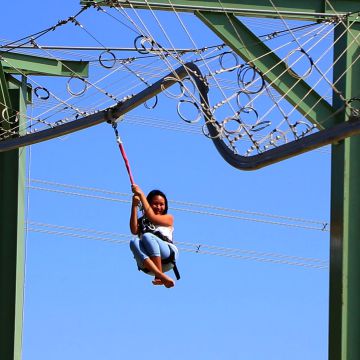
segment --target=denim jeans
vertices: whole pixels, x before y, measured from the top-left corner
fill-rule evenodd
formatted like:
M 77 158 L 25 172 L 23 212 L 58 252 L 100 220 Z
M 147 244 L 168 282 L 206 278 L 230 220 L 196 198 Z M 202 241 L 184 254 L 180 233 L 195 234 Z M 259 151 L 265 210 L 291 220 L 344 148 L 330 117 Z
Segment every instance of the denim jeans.
M 133 254 L 139 268 L 144 270 L 143 264 L 144 260 L 151 257 L 161 257 L 161 259 L 167 259 L 170 255 L 170 250 L 169 246 L 171 246 L 175 253 L 175 260 L 178 255 L 178 251 L 175 245 L 169 243 L 162 240 L 155 235 L 151 233 L 145 233 L 141 235 L 141 238 L 135 238 L 130 241 L 130 248 Z M 169 263 L 163 265 L 163 273 L 173 268 L 173 264 Z M 148 274 L 153 275 L 152 272 Z

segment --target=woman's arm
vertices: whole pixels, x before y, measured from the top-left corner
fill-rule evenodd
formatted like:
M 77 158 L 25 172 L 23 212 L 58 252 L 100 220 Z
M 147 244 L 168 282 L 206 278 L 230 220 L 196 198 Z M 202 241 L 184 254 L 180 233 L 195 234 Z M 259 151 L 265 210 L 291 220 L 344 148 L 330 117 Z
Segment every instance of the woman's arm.
M 153 224 L 163 226 L 173 226 L 174 220 L 172 215 L 168 214 L 161 215 L 159 214 L 155 214 L 153 210 L 147 200 L 145 195 L 140 188 L 140 187 L 134 184 L 133 186 L 132 184 L 132 189 L 133 193 L 139 197 L 143 207 L 145 215 Z
M 138 233 L 138 223 L 137 208 L 140 201 L 140 198 L 136 195 L 134 195 L 132 199 L 131 211 L 130 220 L 130 230 L 133 235 L 137 235 Z

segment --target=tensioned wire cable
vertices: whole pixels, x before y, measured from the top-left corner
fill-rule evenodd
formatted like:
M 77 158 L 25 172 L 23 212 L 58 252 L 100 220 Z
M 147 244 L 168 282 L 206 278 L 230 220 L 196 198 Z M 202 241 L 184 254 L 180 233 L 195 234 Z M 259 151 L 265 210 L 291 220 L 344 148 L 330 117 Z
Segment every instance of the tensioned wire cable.
M 231 23 L 234 29 L 238 35 L 239 38 L 242 43 L 244 44 L 244 43 L 241 38 L 240 34 L 238 34 L 237 30 L 234 25 L 233 25 L 231 20 L 228 15 L 229 14 L 225 14 L 228 16 L 229 20 Z M 247 134 L 251 141 L 255 144 L 255 140 L 251 137 L 249 136 L 251 135 Z M 291 127 L 289 127 L 289 131 L 293 131 Z M 274 101 L 275 105 L 277 105 L 277 102 Z M 230 106 L 231 108 L 231 105 L 228 101 L 228 103 Z M 249 100 L 252 101 L 254 101 L 254 99 Z M 276 126 L 281 126 L 281 124 L 280 124 Z M 246 127 L 243 127 L 243 129 L 246 129 Z M 256 141 L 257 144 L 260 142 Z M 265 138 L 269 137 L 269 135 L 266 137 Z M 244 49 L 247 50 L 247 49 L 248 48 Z M 287 119 L 287 118 L 288 117 L 284 118 Z M 184 25 L 183 26 L 184 28 Z M 190 34 L 189 35 L 190 37 Z
M 343 18 L 345 18 L 340 14 L 339 14 L 329 0 L 325 0 L 326 3 L 337 16 L 340 21 L 344 26 L 346 29 L 347 25 L 344 22 Z M 359 11 L 355 11 L 351 13 L 346 14 L 349 15 L 357 14 L 357 18 L 359 17 L 360 11 L 360 4 L 359 6 Z M 350 31 L 350 36 L 356 41 L 359 46 L 360 46 L 360 42 L 356 39 L 354 38 L 352 33 Z
M 42 116 L 47 112 L 53 110 L 54 108 L 50 109 L 49 110 L 44 112 L 44 113 L 40 114 L 39 117 Z M 155 72 L 154 74 L 154 77 L 159 76 L 159 72 L 157 72 L 155 76 Z M 163 72 L 166 71 L 166 69 L 165 71 L 162 67 L 161 71 Z M 61 106 L 61 104 L 59 104 L 56 106 Z M 112 74 L 108 74 L 106 77 L 110 75 Z M 145 66 L 146 68 L 146 65 L 142 65 Z M 66 100 L 68 101 L 71 99 Z M 117 71 L 116 69 L 115 71 Z M 118 96 L 117 94 L 116 96 Z
M 321 99 L 325 99 L 327 96 L 327 94 L 325 94 L 310 108 L 304 116 L 305 116 L 311 112 L 314 109 Z M 331 47 L 330 47 L 321 55 L 320 59 L 317 60 L 317 62 L 321 60 L 322 56 L 323 58 L 327 52 L 330 51 Z M 342 76 L 345 75 L 349 68 L 353 65 L 352 64 L 348 67 L 347 71 L 346 69 L 343 74 L 339 79 L 341 79 Z M 323 79 L 321 78 L 320 78 L 313 87 L 317 85 Z M 294 107 L 290 113 L 291 114 L 298 106 L 298 104 L 294 106 Z M 326 72 L 326 73 L 331 70 L 333 65 L 331 65 Z M 336 62 L 340 59 L 341 55 L 334 61 Z M 287 93 L 293 89 L 291 87 Z M 306 95 L 306 96 L 310 93 L 310 89 L 309 91 Z M 286 94 L 285 94 L 281 97 L 284 98 Z M 264 116 L 260 119 L 262 120 L 263 119 L 265 115 L 262 115 Z M 300 81 L 301 78 L 300 77 L 298 81 Z M 344 50 L 344 54 L 346 51 L 347 50 Z M 357 59 L 352 62 L 354 63 Z M 336 83 L 337 82 L 333 83 L 336 84 Z
M 355 63 L 359 60 L 360 56 L 360 55 L 353 60 L 339 77 L 333 82 L 333 86 L 322 98 L 326 96 L 328 92 L 334 90 L 333 87 L 342 79 Z M 349 43 L 347 47 L 342 52 L 338 57 L 333 63 L 325 72 L 326 75 L 333 67 L 338 61 L 340 61 L 342 56 L 350 49 L 353 44 L 355 40 L 353 40 L 353 41 Z M 320 98 L 308 111 L 308 113 L 313 110 L 320 100 Z M 332 46 L 334 46 L 337 41 L 340 41 L 340 36 L 333 44 Z M 347 30 L 345 30 L 341 36 L 343 36 Z M 321 79 L 315 84 L 317 85 Z M 344 99 L 344 98 L 341 94 L 341 98 Z M 328 49 L 327 49 L 326 53 L 330 50 Z M 322 57 L 326 54 L 322 54 L 322 56 L 320 57 Z M 296 109 L 297 105 L 296 105 L 294 110 Z M 350 27 L 353 23 L 349 26 L 350 29 Z M 338 90 L 335 92 L 338 93 Z
M 284 99 L 285 97 L 300 80 L 298 80 L 286 93 L 282 95 L 275 102 L 275 99 L 272 99 L 274 103 L 265 113 L 265 114 L 260 117 L 259 122 L 264 121 L 269 114 L 278 106 L 279 106 L 280 101 Z M 272 50 L 266 54 L 262 55 L 255 59 L 252 60 L 254 61 L 260 59 L 264 56 L 271 54 L 271 53 L 283 48 L 289 44 L 293 43 L 293 41 L 290 41 L 289 43 L 281 45 L 277 48 Z M 268 95 L 264 93 L 266 91 L 261 91 L 253 97 L 252 97 L 250 101 L 251 103 L 258 99 L 261 96 Z M 268 84 L 271 86 L 273 82 L 277 81 L 280 77 L 281 75 L 285 74 L 285 71 L 279 75 L 276 79 L 274 79 L 272 83 Z M 232 100 L 230 99 L 236 96 L 237 96 L 236 92 L 235 94 L 231 96 L 226 100 Z M 263 73 L 265 75 L 273 69 L 274 68 L 269 68 L 267 72 Z M 277 127 L 280 127 L 285 120 L 284 120 L 278 124 Z M 325 29 L 326 25 L 323 25 L 322 29 Z M 265 138 L 261 141 L 265 141 L 265 139 L 269 136 L 265 136 Z M 244 106 L 250 106 L 250 103 L 248 103 L 248 104 Z M 268 88 L 267 85 L 265 90 L 269 89 Z M 308 33 L 304 35 L 309 35 L 309 33 Z M 318 33 L 314 34 L 317 35 Z M 276 67 L 277 65 L 273 66 Z M 219 104 L 215 105 L 216 106 Z
M 292 32 L 291 31 L 287 25 L 287 28 L 292 35 L 294 36 Z M 236 29 L 233 25 L 233 27 L 236 32 Z M 219 1 L 219 2 L 222 6 L 221 1 Z M 238 33 L 238 35 L 240 38 L 241 39 L 240 35 Z M 296 41 L 297 41 L 297 40 L 295 37 Z M 290 88 L 289 91 L 291 90 Z
M 268 214 L 260 212 L 256 212 L 204 204 L 173 200 L 169 200 L 170 204 L 186 206 L 188 208 L 180 208 L 171 206 L 172 210 L 195 213 L 202 215 L 214 216 L 228 218 L 236 220 L 245 220 L 285 226 L 303 228 L 313 230 L 329 231 L 327 230 L 328 223 L 323 221 L 299 218 L 272 214 Z M 97 188 L 66 184 L 51 181 L 36 179 L 31 179 L 31 183 L 51 186 L 54 188 L 46 188 L 38 186 L 30 185 L 30 189 L 52 192 L 62 194 L 102 200 L 126 203 L 130 203 L 131 194 L 118 192 Z M 89 193 L 84 193 L 62 190 L 58 188 L 72 189 L 85 191 Z M 220 211 L 225 213 L 217 213 L 201 210 L 197 210 L 196 208 Z M 125 197 L 125 199 L 103 196 L 103 195 L 114 195 L 116 196 Z M 233 214 L 240 214 L 257 217 L 259 218 L 253 218 L 235 215 Z M 102 195 L 95 195 L 94 193 L 102 194 Z M 275 221 L 275 219 L 283 221 Z M 196 209 L 190 209 L 189 207 L 194 208 Z
M 29 43 L 33 40 L 35 40 L 39 38 L 47 33 L 51 31 L 53 31 L 60 26 L 64 25 L 71 21 L 73 19 L 75 19 L 83 12 L 89 7 L 85 6 L 78 12 L 73 16 L 70 17 L 65 20 L 61 20 L 55 25 L 48 28 L 35 33 L 27 36 L 15 41 L 11 41 L 11 42 L 6 44 L 6 46 L 12 45 L 22 41 L 26 39 L 28 39 L 27 41 L 22 44 L 18 45 L 18 47 L 20 47 L 25 44 Z M 11 50 L 12 49 L 5 51 L 2 52 L 7 52 Z M 5 47 L 0 45 L 0 49 L 1 48 Z
M 280 13 L 272 0 L 269 0 L 271 4 L 278 14 L 279 15 L 281 20 L 286 27 L 287 28 L 288 28 L 290 33 L 294 39 L 297 43 L 300 49 L 302 48 L 302 44 L 300 44 L 294 35 L 292 31 L 291 32 L 287 23 L 283 17 Z M 328 83 L 336 93 L 340 96 L 342 100 L 345 100 L 342 96 L 341 92 L 334 86 L 334 84 L 329 81 L 325 75 L 317 65 L 315 61 L 314 65 L 316 69 Z M 351 24 L 350 24 L 346 27 L 346 31 L 348 32 L 351 26 Z M 340 22 L 344 23 L 343 22 L 342 19 L 340 17 Z M 353 40 L 357 42 L 357 39 L 356 38 Z
M 66 107 L 67 102 L 71 100 L 72 99 L 76 98 L 76 96 L 71 96 L 71 97 L 64 101 L 56 103 L 56 105 L 49 109 L 48 107 L 45 111 L 38 115 L 37 116 L 36 118 L 33 118 L 34 121 L 40 123 L 46 124 L 46 125 L 50 127 L 53 125 L 50 123 L 46 122 L 46 120 L 40 118 L 44 116 L 44 115 L 56 109 L 61 106 L 65 106 Z M 84 110 L 79 110 L 81 109 L 77 107 L 78 112 L 84 113 L 86 111 Z M 47 119 L 54 115 L 56 114 L 51 114 Z M 127 91 L 131 90 L 131 88 L 127 88 L 126 92 Z M 64 109 L 59 109 L 59 112 L 62 112 L 63 110 Z M 138 83 L 136 83 L 134 87 L 138 86 Z M 110 73 L 113 74 L 117 69 Z M 104 77 L 104 78 L 110 75 L 111 74 L 109 74 Z M 71 107 L 74 108 L 73 104 Z
M 65 105 L 64 102 L 63 103 L 58 106 Z M 73 16 L 71 19 L 74 21 L 77 21 L 75 20 L 74 20 Z M 85 27 L 81 27 L 85 30 L 87 30 L 83 28 Z M 73 110 L 77 110 L 79 109 L 75 109 Z M 42 113 L 40 116 L 43 115 Z M 94 38 L 93 35 L 92 37 Z M 59 60 L 58 58 L 57 60 Z M 51 95 L 53 95 L 52 93 Z M 59 100 L 58 98 L 57 100 Z M 71 108 L 71 105 L 70 106 Z
M 150 127 L 165 130 L 178 132 L 195 135 L 203 136 L 201 125 L 195 124 L 190 125 L 183 122 L 177 123 L 172 122 L 167 119 L 162 119 L 157 117 L 153 117 L 127 114 L 122 121 L 123 124 L 136 125 Z M 46 125 L 51 128 L 52 123 L 47 122 L 46 119 L 40 119 L 37 117 L 29 116 L 26 114 L 18 113 L 18 116 L 27 116 L 28 122 L 33 121 Z M 323 148 L 325 149 L 318 149 L 313 151 L 328 154 L 330 150 Z M 239 141 L 250 142 L 244 138 Z M 1 105 L 5 106 L 5 104 L 0 101 Z M 41 106 L 36 105 L 37 108 L 41 108 Z
M 184 63 L 181 59 L 181 54 L 174 55 L 175 49 L 176 49 L 171 40 L 167 34 L 163 29 L 162 25 L 159 22 L 156 16 L 155 17 L 151 8 L 150 10 L 157 21 L 167 40 L 170 44 L 173 51 L 162 56 L 162 60 L 166 63 L 168 67 L 172 72 L 175 78 L 181 81 L 176 73 L 174 68 L 171 64 L 168 59 L 170 57 L 176 61 L 184 65 Z M 151 33 L 146 25 L 134 7 L 129 3 L 130 6 L 134 13 L 145 29 L 147 33 L 145 36 L 149 34 L 151 39 L 156 39 Z M 200 94 L 201 98 L 199 101 L 186 86 L 183 82 L 183 85 L 188 94 L 189 97 L 191 97 L 194 103 L 200 105 L 199 103 L 204 102 L 205 99 L 202 99 L 202 95 Z M 188 69 L 185 66 L 185 71 L 187 72 L 189 77 L 191 78 L 191 75 Z M 164 49 L 156 43 L 156 45 L 160 51 Z M 201 57 L 201 52 L 200 55 Z
M 328 261 L 323 259 L 294 256 L 271 252 L 261 252 L 253 250 L 235 248 L 231 248 L 205 244 L 206 243 L 197 243 L 176 241 L 176 244 L 180 251 L 199 254 L 203 254 L 226 257 L 241 260 L 249 260 L 268 263 L 289 265 L 308 268 L 319 269 L 328 269 Z M 65 226 L 32 221 L 29 221 L 29 231 L 51 235 L 56 235 L 64 237 L 70 237 L 107 242 L 117 244 L 128 244 L 130 239 L 135 237 L 132 235 L 103 231 L 99 231 L 94 229 Z
M 183 123 L 173 123 L 168 120 L 155 117 L 149 117 L 137 115 L 126 115 L 122 121 L 123 124 L 127 124 L 144 126 L 162 129 L 172 131 L 179 132 L 196 135 L 203 136 L 202 128 L 201 125 L 195 124 L 190 125 Z M 319 153 L 329 154 L 330 150 L 326 148 L 321 148 L 312 151 Z M 243 138 L 238 141 L 249 142 L 251 142 L 245 138 Z
M 233 24 L 232 24 L 235 30 L 236 32 L 237 30 L 234 26 Z M 238 35 L 240 36 L 239 33 Z M 241 36 L 240 39 L 241 41 Z M 243 41 L 243 43 L 244 43 L 244 42 Z M 271 84 L 270 83 L 270 85 L 271 85 Z

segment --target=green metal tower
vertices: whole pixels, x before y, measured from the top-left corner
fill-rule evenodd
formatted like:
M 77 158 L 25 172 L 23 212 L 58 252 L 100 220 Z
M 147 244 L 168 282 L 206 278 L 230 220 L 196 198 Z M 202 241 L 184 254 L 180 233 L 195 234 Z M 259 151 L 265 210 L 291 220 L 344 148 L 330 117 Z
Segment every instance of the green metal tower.
M 25 147 L 5 152 L 0 154 L 0 302 L 0 360 L 20 360 L 22 355 L 23 294 L 24 290 L 24 259 L 25 255 L 24 232 L 25 160 Z M 32 88 L 27 84 L 26 75 L 63 76 L 69 76 L 76 74 L 86 78 L 88 74 L 88 62 L 62 61 L 34 56 L 9 53 L 0 53 L 0 126 L 10 132 L 12 128 L 21 129 L 25 120 L 26 107 L 31 101 Z
M 302 79 L 294 79 L 284 70 L 287 65 L 266 47 L 264 43 L 239 20 L 237 16 L 277 18 L 314 21 L 325 18 L 335 18 L 341 22 L 334 32 L 334 58 L 333 79 L 345 99 L 359 98 L 360 65 L 356 60 L 360 53 L 359 1 L 353 0 L 237 0 L 206 0 L 202 1 L 184 0 L 137 0 L 125 2 L 121 1 L 121 6 L 155 10 L 189 12 L 195 15 L 246 61 L 256 58 L 256 67 L 265 73 L 265 80 L 272 83 L 274 87 L 290 104 L 297 105 L 297 109 L 320 130 L 327 129 L 349 120 L 337 96 L 334 96 L 334 103 L 330 105 Z M 360 360 L 360 281 L 360 224 L 356 217 L 360 215 L 360 193 L 357 187 L 357 180 L 360 175 L 359 153 L 360 149 L 360 136 L 355 136 L 332 145 L 330 280 L 329 360 Z M 21 359 L 22 306 L 24 254 L 23 230 L 24 226 L 24 149 L 19 149 L 0 154 L 0 214 L 1 218 L 0 243 L 0 359 L 5 360 Z M 26 103 L 31 101 L 31 90 L 26 84 L 26 75 L 70 76 L 68 68 L 73 66 L 73 72 L 84 77 L 87 73 L 87 63 L 69 62 L 65 68 L 62 63 L 53 60 L 13 54 L 1 54 L 8 57 L 0 69 L 1 103 L 6 105 L 6 109 L 11 109 L 12 114 L 0 108 L 2 127 L 10 126 L 16 112 L 25 114 Z M 84 0 L 80 3 L 87 6 L 95 3 L 102 6 L 116 6 L 116 1 Z M 12 61 L 17 64 L 13 67 L 21 70 L 21 81 L 13 77 L 12 68 L 5 65 Z M 316 111 L 311 110 L 316 103 Z

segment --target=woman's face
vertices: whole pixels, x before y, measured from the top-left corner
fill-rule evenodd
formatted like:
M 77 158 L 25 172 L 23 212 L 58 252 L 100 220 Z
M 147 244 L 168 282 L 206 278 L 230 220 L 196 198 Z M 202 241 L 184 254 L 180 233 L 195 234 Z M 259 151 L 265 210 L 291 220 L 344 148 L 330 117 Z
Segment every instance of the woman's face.
M 150 205 L 152 209 L 156 215 L 160 215 L 164 214 L 165 208 L 166 208 L 165 201 L 164 197 L 163 197 L 159 195 L 155 195 L 152 199 Z

